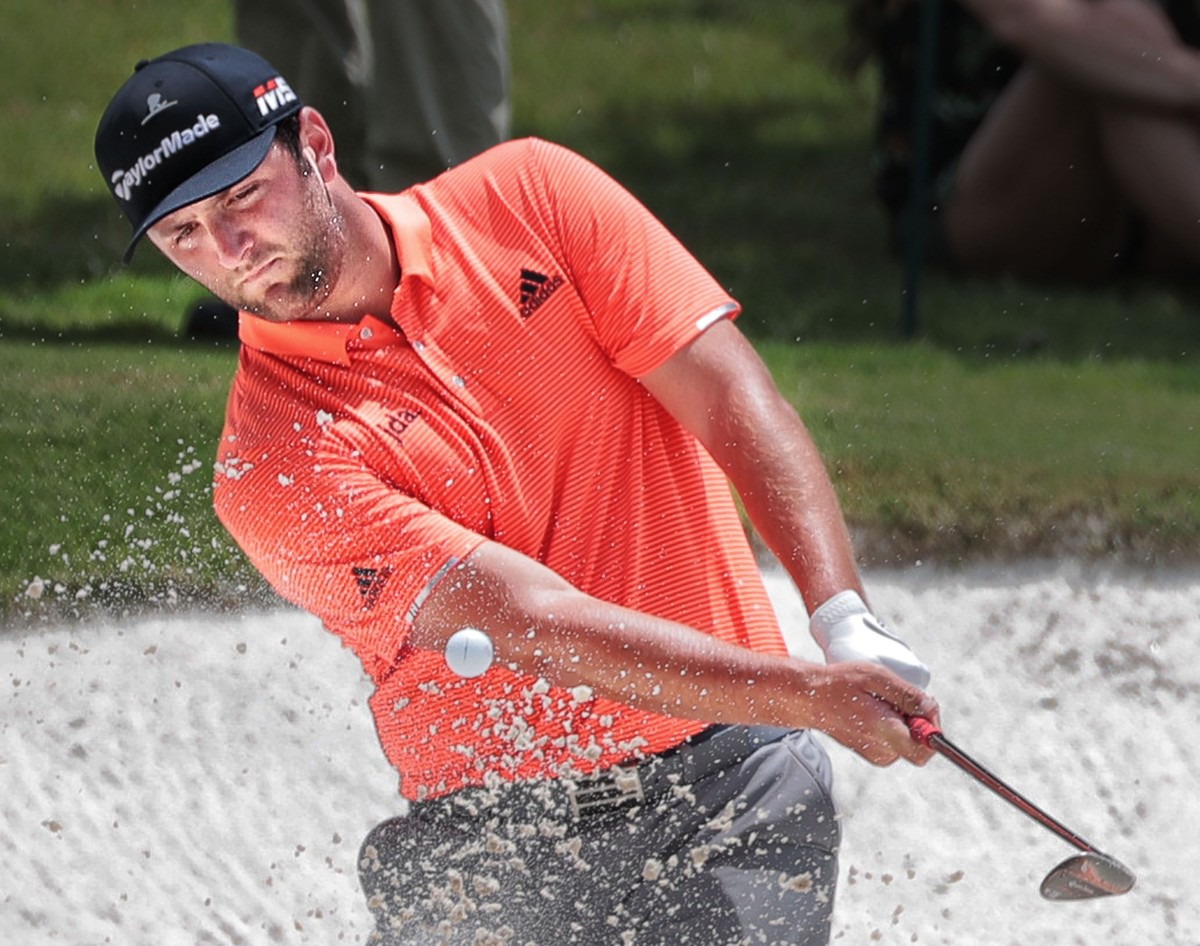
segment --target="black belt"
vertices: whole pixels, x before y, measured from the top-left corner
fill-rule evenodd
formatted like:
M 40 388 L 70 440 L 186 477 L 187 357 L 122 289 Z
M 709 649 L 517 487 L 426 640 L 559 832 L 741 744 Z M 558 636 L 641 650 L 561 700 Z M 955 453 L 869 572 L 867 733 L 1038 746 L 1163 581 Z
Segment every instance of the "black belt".
M 630 766 L 619 765 L 582 777 L 561 779 L 552 784 L 564 794 L 567 808 L 576 821 L 634 807 L 667 793 L 677 786 L 689 784 L 743 760 L 760 747 L 777 741 L 795 730 L 779 727 L 715 725 L 697 734 L 675 747 Z

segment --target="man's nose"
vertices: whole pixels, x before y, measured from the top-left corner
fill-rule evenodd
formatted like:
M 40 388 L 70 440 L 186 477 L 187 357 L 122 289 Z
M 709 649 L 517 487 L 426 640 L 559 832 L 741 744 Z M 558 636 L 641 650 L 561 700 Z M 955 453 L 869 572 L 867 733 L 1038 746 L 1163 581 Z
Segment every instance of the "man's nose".
M 247 257 L 253 242 L 249 230 L 236 219 L 226 218 L 219 218 L 213 222 L 211 229 L 212 237 L 220 260 L 223 265 L 232 267 L 237 265 Z

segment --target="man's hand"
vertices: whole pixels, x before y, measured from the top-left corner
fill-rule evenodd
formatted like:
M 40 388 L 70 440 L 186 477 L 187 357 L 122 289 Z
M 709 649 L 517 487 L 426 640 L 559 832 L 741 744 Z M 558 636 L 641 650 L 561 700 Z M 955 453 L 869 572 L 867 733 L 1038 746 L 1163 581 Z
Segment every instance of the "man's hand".
M 857 592 L 848 590 L 835 595 L 815 610 L 810 619 L 810 633 L 821 648 L 830 664 L 855 661 L 874 663 L 885 667 L 908 682 L 924 690 L 930 681 L 930 671 L 903 641 L 890 632 L 869 610 Z
M 920 716 L 939 724 L 940 712 L 936 701 L 917 687 L 902 680 L 878 665 L 863 663 L 842 663 L 823 668 L 810 693 L 815 714 L 814 726 L 875 765 L 886 766 L 901 758 L 917 765 L 924 765 L 934 753 L 913 739 L 907 724 L 909 717 Z

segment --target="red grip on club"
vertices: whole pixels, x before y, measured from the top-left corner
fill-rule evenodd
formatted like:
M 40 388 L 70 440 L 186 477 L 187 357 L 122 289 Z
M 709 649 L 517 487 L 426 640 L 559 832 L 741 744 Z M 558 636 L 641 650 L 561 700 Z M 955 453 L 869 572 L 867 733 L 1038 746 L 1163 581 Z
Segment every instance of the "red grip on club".
M 942 735 L 941 729 L 925 717 L 910 717 L 907 721 L 910 732 L 914 740 L 928 748 L 936 748 L 930 743 L 934 737 Z

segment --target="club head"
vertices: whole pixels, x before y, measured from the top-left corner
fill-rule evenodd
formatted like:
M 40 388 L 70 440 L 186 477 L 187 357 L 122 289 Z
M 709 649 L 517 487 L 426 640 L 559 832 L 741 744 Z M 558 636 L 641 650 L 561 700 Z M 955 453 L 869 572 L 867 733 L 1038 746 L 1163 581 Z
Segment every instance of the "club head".
M 1058 901 L 1087 899 L 1124 894 L 1131 890 L 1136 881 L 1134 874 L 1120 862 L 1103 853 L 1093 851 L 1070 857 L 1052 870 L 1044 879 L 1039 890 L 1045 899 Z

